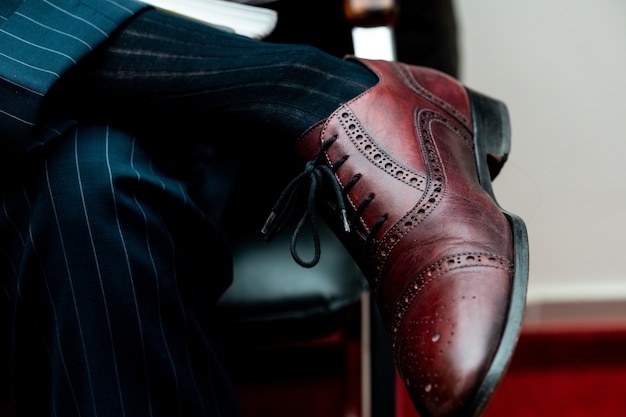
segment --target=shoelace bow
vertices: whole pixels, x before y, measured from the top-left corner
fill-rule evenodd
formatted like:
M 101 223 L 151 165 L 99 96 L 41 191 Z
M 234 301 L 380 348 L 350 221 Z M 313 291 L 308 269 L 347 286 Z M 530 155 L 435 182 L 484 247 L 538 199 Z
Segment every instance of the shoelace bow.
M 266 240 L 270 240 L 281 231 L 288 220 L 292 217 L 297 200 L 297 196 L 308 183 L 309 187 L 307 205 L 291 237 L 290 248 L 293 259 L 300 265 L 304 267 L 313 267 L 318 263 L 321 255 L 320 238 L 316 212 L 316 200 L 326 181 L 330 183 L 337 203 L 345 232 L 350 232 L 350 225 L 348 221 L 342 190 L 335 178 L 333 170 L 325 164 L 320 162 L 325 152 L 335 141 L 337 137 L 333 137 L 323 143 L 315 157 L 306 164 L 304 171 L 291 180 L 280 195 L 262 229 L 262 233 L 266 235 Z M 314 249 L 313 259 L 306 261 L 297 253 L 297 244 L 301 232 L 307 221 L 309 221 L 313 237 Z
M 333 174 L 346 159 L 340 159 L 332 168 L 320 162 L 326 150 L 336 141 L 337 137 L 333 137 L 323 143 L 315 157 L 305 165 L 305 170 L 294 178 L 285 188 L 274 205 L 262 229 L 262 233 L 266 235 L 268 241 L 277 235 L 293 214 L 299 193 L 308 181 L 309 187 L 307 205 L 291 237 L 290 244 L 291 255 L 298 264 L 304 267 L 313 267 L 318 263 L 321 255 L 320 238 L 316 210 L 316 200 L 324 185 L 325 181 L 329 182 L 333 190 L 344 231 L 348 234 L 351 230 L 350 224 L 363 212 L 368 204 L 375 198 L 372 194 L 361 202 L 353 215 L 352 222 L 348 221 L 346 208 L 343 195 L 360 179 L 360 175 L 355 176 L 346 186 L 343 191 Z M 301 232 L 307 221 L 309 221 L 313 237 L 314 249 L 313 258 L 309 261 L 304 260 L 297 251 L 297 244 Z M 376 221 L 367 237 L 365 247 L 368 246 L 375 233 L 387 219 L 386 213 Z

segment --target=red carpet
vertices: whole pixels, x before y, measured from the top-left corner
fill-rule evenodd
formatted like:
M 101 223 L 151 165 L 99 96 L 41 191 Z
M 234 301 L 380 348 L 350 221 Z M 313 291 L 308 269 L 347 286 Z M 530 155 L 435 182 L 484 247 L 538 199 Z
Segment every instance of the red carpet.
M 561 323 L 536 327 L 525 326 L 511 364 L 507 373 L 483 417 L 626 417 L 626 323 L 595 323 L 591 325 L 580 323 Z M 246 389 L 245 404 L 246 417 L 271 417 L 336 416 L 351 417 L 357 415 L 345 412 L 346 397 L 342 401 L 336 394 L 345 393 L 346 383 L 357 384 L 356 380 L 345 379 L 344 374 L 332 383 L 323 383 L 319 378 L 300 385 L 294 380 L 283 382 L 281 386 L 264 386 L 264 394 L 259 397 L 271 398 L 275 413 L 265 414 L 255 399 L 254 391 Z M 396 417 L 418 417 L 404 391 L 403 387 L 399 387 L 396 400 Z M 277 404 L 282 404 L 280 413 L 276 413 Z M 311 384 L 322 383 L 316 388 Z
M 609 323 L 586 325 L 576 323 L 546 326 L 524 329 L 510 367 L 483 417 L 626 417 L 626 323 Z M 407 399 L 400 397 L 400 417 L 418 417 Z
M 622 417 L 626 416 L 626 323 L 610 323 L 587 325 L 575 324 L 525 329 L 520 340 L 510 368 L 484 417 L 506 416 L 511 417 L 549 416 L 562 417 Z

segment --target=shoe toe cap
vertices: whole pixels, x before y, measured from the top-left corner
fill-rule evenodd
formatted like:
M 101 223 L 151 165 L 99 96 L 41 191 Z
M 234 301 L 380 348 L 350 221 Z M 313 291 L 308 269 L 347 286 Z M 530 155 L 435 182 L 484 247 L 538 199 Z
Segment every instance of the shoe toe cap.
M 472 416 L 478 391 L 489 372 L 505 328 L 511 284 L 511 275 L 508 271 L 494 268 L 470 268 L 462 270 L 453 271 L 432 281 L 421 290 L 407 310 L 398 328 L 394 343 L 397 365 L 412 400 L 423 417 Z

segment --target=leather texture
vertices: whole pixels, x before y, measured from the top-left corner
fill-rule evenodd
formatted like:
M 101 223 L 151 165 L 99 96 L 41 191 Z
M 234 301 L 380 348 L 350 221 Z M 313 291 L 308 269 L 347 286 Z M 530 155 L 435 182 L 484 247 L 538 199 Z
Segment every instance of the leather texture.
M 484 385 L 506 328 L 514 276 L 514 238 L 509 222 L 493 198 L 480 184 L 474 147 L 472 106 L 466 89 L 456 80 L 436 70 L 382 61 L 359 60 L 379 75 L 378 84 L 338 109 L 329 118 L 308 130 L 298 141 L 297 153 L 311 160 L 328 139 L 337 138 L 324 152 L 325 163 L 333 169 L 336 179 L 343 189 L 348 210 L 354 215 L 349 233 L 344 232 L 330 199 L 323 209 L 325 218 L 354 257 L 369 283 L 390 335 L 397 367 L 413 402 L 422 417 L 479 415 L 486 400 L 476 396 L 489 397 L 496 383 L 490 382 L 487 390 Z

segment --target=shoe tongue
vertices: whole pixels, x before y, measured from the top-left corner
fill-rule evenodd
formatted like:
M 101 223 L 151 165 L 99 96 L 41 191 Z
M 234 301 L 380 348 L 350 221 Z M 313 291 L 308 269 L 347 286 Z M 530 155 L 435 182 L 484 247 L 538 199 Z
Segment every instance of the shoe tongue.
M 318 154 L 322 141 L 321 135 L 324 127 L 328 119 L 323 119 L 307 129 L 296 142 L 295 150 L 297 155 L 307 160 L 311 160 Z

